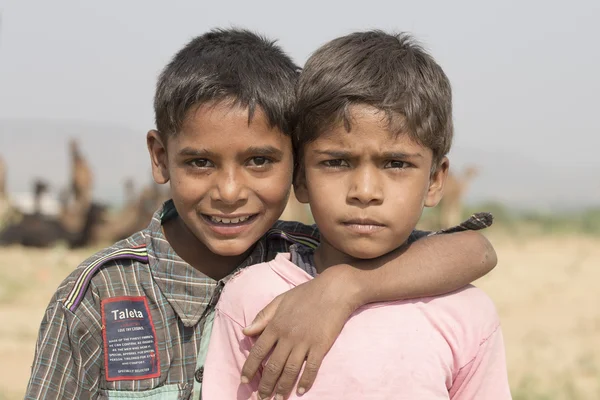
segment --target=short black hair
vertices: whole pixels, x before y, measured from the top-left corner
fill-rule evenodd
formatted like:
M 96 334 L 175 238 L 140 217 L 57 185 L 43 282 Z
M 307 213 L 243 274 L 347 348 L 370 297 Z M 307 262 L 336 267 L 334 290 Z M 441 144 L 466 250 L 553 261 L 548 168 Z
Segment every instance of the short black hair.
M 300 76 L 297 89 L 296 128 L 294 135 L 294 147 L 301 158 L 304 145 L 311 141 L 335 124 L 343 122 L 347 130 L 351 130 L 350 107 L 359 104 L 372 106 L 386 113 L 391 132 L 409 134 L 411 138 L 433 151 L 433 169 L 450 150 L 453 134 L 451 86 L 447 77 L 440 66 L 435 61 L 408 33 L 389 34 L 379 30 L 353 33 L 330 41 L 314 52 L 308 60 Z
M 190 109 L 204 104 L 225 101 L 249 109 L 249 124 L 258 106 L 263 111 L 272 127 L 276 127 L 286 134 L 291 134 L 290 114 L 294 104 L 294 90 L 300 70 L 275 42 L 248 30 L 231 28 L 233 29 L 214 29 L 193 39 L 176 54 L 160 75 L 157 85 L 154 102 L 156 126 L 161 136 L 166 137 L 178 134 Z

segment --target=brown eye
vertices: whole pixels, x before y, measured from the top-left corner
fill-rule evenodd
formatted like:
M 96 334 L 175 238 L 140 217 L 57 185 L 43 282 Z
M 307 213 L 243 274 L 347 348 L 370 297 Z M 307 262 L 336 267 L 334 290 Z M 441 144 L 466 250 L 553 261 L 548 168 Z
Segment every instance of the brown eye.
M 402 169 L 407 168 L 409 164 L 406 162 L 398 160 L 392 160 L 387 163 L 385 167 L 386 168 Z
M 272 160 L 266 157 L 260 156 L 256 156 L 258 157 L 252 157 L 249 161 L 249 165 L 255 167 L 264 167 L 272 163 Z
M 188 161 L 188 164 L 196 168 L 209 168 L 214 167 L 214 165 L 210 160 L 204 159 L 196 159 Z
M 335 159 L 333 160 L 329 160 L 323 161 L 323 165 L 334 168 L 346 167 L 349 165 L 347 161 L 345 160 L 339 159 Z

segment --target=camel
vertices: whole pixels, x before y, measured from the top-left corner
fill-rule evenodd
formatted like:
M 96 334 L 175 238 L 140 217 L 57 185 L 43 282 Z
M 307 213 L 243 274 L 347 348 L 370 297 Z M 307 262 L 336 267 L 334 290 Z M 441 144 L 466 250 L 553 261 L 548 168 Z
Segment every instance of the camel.
M 296 221 L 301 222 L 305 224 L 314 224 L 314 221 L 308 205 L 300 203 L 297 199 L 292 188 L 285 210 L 279 219 L 289 221 Z
M 441 229 L 448 228 L 458 224 L 462 221 L 463 205 L 463 200 L 472 180 L 478 173 L 478 168 L 474 166 L 469 166 L 459 175 L 449 173 L 444 188 L 444 195 L 439 204 L 439 224 Z
M 70 248 L 82 247 L 90 244 L 92 228 L 102 222 L 104 214 L 104 207 L 97 204 L 92 204 L 82 216 L 83 220 L 80 231 L 71 231 L 66 228 L 61 219 L 49 216 L 43 215 L 41 211 L 41 198 L 48 190 L 48 185 L 43 181 L 37 179 L 34 183 L 35 205 L 33 213 L 23 215 L 19 221 L 9 225 L 0 232 L 0 245 L 11 245 L 18 244 L 30 247 L 49 247 L 59 242 L 63 241 L 67 243 Z
M 122 209 L 107 218 L 103 224 L 95 227 L 93 235 L 95 242 L 113 242 L 124 239 L 136 232 L 145 229 L 148 225 L 154 213 L 168 198 L 168 194 L 158 185 L 153 182 L 142 190 L 137 197 L 133 189 L 133 184 L 131 180 L 127 180 L 124 185 L 125 197 L 127 199 Z
M 73 138 L 69 142 L 69 147 L 71 170 L 70 184 L 68 188 L 63 190 L 60 195 L 61 207 L 61 212 L 59 218 L 64 229 L 72 234 L 76 234 L 82 230 L 86 221 L 87 215 L 91 208 L 92 204 L 93 174 L 79 147 L 79 142 Z
M 92 199 L 93 175 L 91 169 L 83 156 L 79 147 L 79 142 L 75 139 L 71 139 L 70 142 L 71 166 L 71 182 L 73 195 L 76 203 L 81 204 L 90 204 Z

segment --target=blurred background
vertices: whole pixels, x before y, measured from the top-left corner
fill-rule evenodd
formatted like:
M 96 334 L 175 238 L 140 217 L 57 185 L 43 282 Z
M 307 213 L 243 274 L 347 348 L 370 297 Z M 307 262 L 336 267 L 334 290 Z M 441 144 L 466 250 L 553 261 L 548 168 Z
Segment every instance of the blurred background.
M 598 114 L 600 85 L 600 2 L 596 0 L 552 1 L 367 1 L 231 2 L 106 0 L 101 2 L 0 0 L 0 243 L 0 374 L 0 399 L 22 398 L 28 378 L 38 329 L 44 310 L 57 286 L 72 269 L 99 248 L 145 226 L 151 214 L 168 195 L 166 189 L 152 184 L 144 134 L 154 127 L 152 103 L 156 77 L 167 62 L 187 41 L 211 28 L 236 26 L 255 30 L 277 40 L 301 66 L 312 51 L 325 42 L 353 31 L 373 28 L 412 32 L 442 65 L 453 84 L 456 138 L 450 155 L 452 175 L 442 204 L 424 214 L 420 227 L 430 229 L 450 225 L 476 211 L 493 211 L 496 224 L 485 232 L 497 250 L 500 262 L 493 272 L 476 283 L 494 299 L 503 322 L 512 391 L 514 399 L 600 399 L 600 171 Z M 291 200 L 284 218 L 310 221 L 310 211 Z

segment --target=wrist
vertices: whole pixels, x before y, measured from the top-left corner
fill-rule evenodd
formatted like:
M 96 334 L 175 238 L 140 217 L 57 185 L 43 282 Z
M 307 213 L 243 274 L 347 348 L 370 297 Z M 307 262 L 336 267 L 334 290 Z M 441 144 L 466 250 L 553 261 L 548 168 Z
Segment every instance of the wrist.
M 364 278 L 362 280 L 358 269 L 346 264 L 340 264 L 328 268 L 319 275 L 330 281 L 329 285 L 333 291 L 337 291 L 338 296 L 351 312 L 368 303 L 368 285 Z

